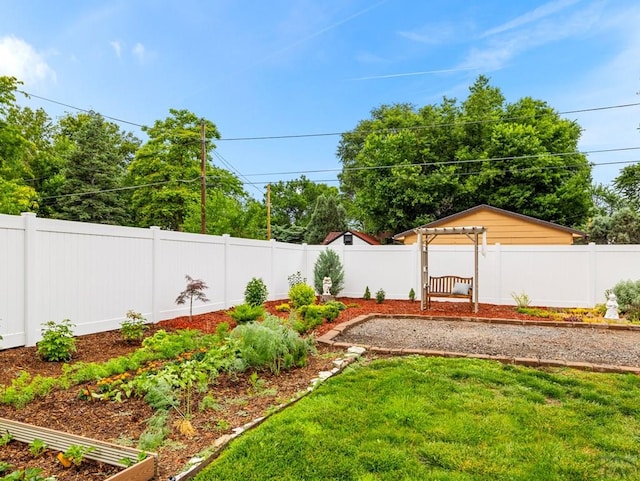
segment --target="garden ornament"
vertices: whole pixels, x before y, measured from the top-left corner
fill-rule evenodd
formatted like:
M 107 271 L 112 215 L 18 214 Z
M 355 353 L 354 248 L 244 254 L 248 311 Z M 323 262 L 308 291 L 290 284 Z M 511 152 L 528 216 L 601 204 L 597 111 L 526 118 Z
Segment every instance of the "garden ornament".
M 323 278 L 323 295 L 327 296 L 331 295 L 330 290 L 332 286 L 332 281 L 330 277 L 327 276 Z
M 614 293 L 610 293 L 607 300 L 606 305 L 607 309 L 605 315 L 605 319 L 619 319 L 618 308 L 618 304 L 616 296 Z

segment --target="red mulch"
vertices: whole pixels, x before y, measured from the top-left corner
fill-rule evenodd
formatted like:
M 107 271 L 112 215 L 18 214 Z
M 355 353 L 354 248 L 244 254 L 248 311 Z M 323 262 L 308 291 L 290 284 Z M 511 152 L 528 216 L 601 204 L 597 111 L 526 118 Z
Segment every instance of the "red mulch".
M 231 378 L 222 375 L 211 392 L 223 407 L 222 411 L 195 412 L 192 422 L 198 433 L 187 438 L 174 429 L 169 436 L 168 441 L 159 451 L 159 479 L 166 479 L 171 475 L 177 474 L 191 457 L 211 445 L 215 439 L 250 420 L 261 416 L 271 407 L 280 403 L 306 388 L 319 371 L 333 368 L 331 360 L 341 354 L 331 347 L 319 346 L 319 355 L 311 358 L 308 366 L 275 376 L 262 372 L 259 377 L 266 381 L 267 387 L 277 389 L 277 394 L 270 396 L 249 395 L 251 386 L 247 374 Z M 55 390 L 45 397 L 35 400 L 22 409 L 0 404 L 0 417 L 3 417 L 106 441 L 134 443 L 146 426 L 145 420 L 152 416 L 152 410 L 143 400 L 127 399 L 121 403 L 81 401 L 77 395 L 82 386 L 76 386 L 66 390 Z M 348 306 L 334 323 L 321 325 L 313 332 L 317 337 L 340 323 L 364 314 L 420 314 L 434 316 L 453 316 L 527 319 L 532 317 L 517 314 L 514 307 L 480 304 L 478 313 L 474 314 L 467 302 L 434 302 L 430 310 L 420 311 L 420 303 L 400 300 L 386 300 L 379 305 L 376 301 L 353 298 L 338 298 Z M 0 460 L 12 463 L 15 469 L 33 465 L 45 467 L 45 475 L 56 474 L 59 480 L 73 480 L 77 481 L 105 479 L 111 472 L 110 467 L 88 462 L 82 468 L 58 469 L 52 452 L 34 461 L 30 455 L 23 459 L 26 446 L 12 441 L 10 449 L 2 448 Z M 32 375 L 55 376 L 61 374 L 62 363 L 43 362 L 37 358 L 35 347 L 21 347 L 0 351 L 0 384 L 6 385 L 24 370 Z M 118 331 L 76 337 L 77 350 L 71 362 L 101 362 L 130 352 L 139 347 L 122 341 Z M 190 328 L 213 333 L 219 323 L 226 322 L 233 328 L 235 323 L 223 310 L 194 316 L 191 321 L 185 316 L 152 324 L 145 335 L 150 336 L 159 329 L 172 330 Z M 285 318 L 290 314 L 276 312 L 274 307 L 284 301 L 267 302 L 267 311 Z M 246 399 L 245 403 L 229 402 L 238 399 Z M 332 351 L 334 356 L 324 355 Z M 177 419 L 174 412 L 172 421 Z

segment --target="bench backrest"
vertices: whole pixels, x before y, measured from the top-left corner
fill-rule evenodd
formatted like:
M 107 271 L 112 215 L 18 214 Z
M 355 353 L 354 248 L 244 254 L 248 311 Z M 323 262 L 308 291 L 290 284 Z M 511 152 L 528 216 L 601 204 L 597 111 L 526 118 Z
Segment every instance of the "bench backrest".
M 454 276 L 441 276 L 439 277 L 429 277 L 429 291 L 432 292 L 447 293 L 451 293 L 455 284 L 458 283 L 465 283 L 470 285 L 470 292 L 473 288 L 473 278 L 469 278 Z

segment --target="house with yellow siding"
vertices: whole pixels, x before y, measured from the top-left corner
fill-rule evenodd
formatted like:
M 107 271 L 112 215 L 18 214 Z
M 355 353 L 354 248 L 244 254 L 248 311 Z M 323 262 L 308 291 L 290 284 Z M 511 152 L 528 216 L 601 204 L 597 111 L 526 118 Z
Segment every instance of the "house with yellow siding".
M 486 228 L 487 244 L 516 245 L 571 245 L 577 240 L 585 238 L 587 234 L 574 229 L 513 212 L 483 204 L 424 225 L 418 227 L 434 228 L 449 227 L 481 226 Z M 469 238 L 463 235 L 448 235 L 446 236 L 438 236 L 432 240 L 431 244 L 470 244 Z M 417 233 L 412 229 L 393 236 L 394 241 L 406 244 L 414 244 L 417 240 Z

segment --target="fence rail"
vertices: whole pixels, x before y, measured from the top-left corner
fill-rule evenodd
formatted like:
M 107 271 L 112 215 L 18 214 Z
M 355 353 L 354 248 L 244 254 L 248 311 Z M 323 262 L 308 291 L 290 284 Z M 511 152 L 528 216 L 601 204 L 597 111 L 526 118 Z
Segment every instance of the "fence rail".
M 204 280 L 210 286 L 206 293 L 210 302 L 194 305 L 194 314 L 224 309 L 243 302 L 245 285 L 254 277 L 262 278 L 267 285 L 270 299 L 285 299 L 288 291 L 288 276 L 299 271 L 313 285 L 313 268 L 319 254 L 325 247 L 165 231 L 155 228 L 146 229 L 92 224 L 46 219 L 25 213 L 20 216 L 0 215 L 0 324 L 0 349 L 35 344 L 40 338 L 41 323 L 70 319 L 78 335 L 117 329 L 130 309 L 141 312 L 151 323 L 188 314 L 188 307 L 175 305 L 175 299 L 185 286 L 185 275 Z M 496 244 L 487 248 L 486 256 L 480 257 L 478 291 L 480 303 L 514 304 L 512 293 L 526 292 L 535 305 L 588 307 L 604 301 L 604 291 L 620 280 L 640 278 L 640 245 L 610 246 L 503 246 Z M 340 255 L 345 273 L 345 284 L 341 296 L 361 297 L 367 285 L 373 293 L 382 287 L 389 299 L 407 298 L 411 288 L 419 293 L 419 246 L 383 246 L 339 245 L 330 247 Z M 473 246 L 429 246 L 429 269 L 431 275 L 456 275 L 466 277 L 473 276 Z

